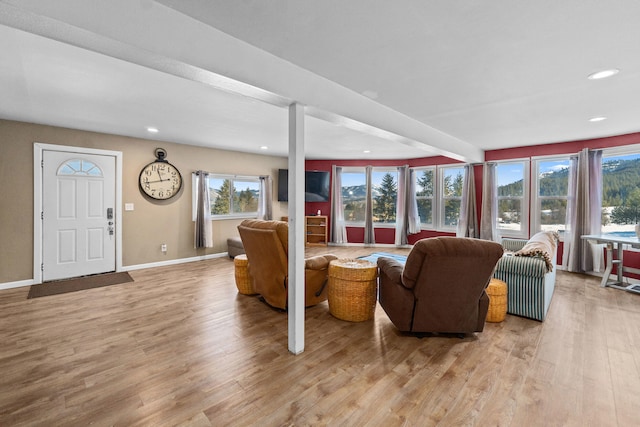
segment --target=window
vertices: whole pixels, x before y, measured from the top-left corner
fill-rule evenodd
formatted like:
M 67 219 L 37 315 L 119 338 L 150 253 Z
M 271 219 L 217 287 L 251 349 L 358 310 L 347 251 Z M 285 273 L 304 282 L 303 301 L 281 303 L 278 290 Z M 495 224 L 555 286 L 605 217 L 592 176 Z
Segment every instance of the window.
M 624 236 L 635 236 L 634 225 L 640 221 L 640 153 L 615 155 L 604 152 L 602 160 L 602 232 L 618 234 Z
M 396 168 L 386 170 L 374 168 L 372 172 L 372 199 L 373 221 L 374 225 L 389 224 L 395 224 L 396 220 L 397 187 L 398 183 L 398 173 Z
M 398 175 L 397 168 L 373 168 L 372 173 L 372 200 L 373 222 L 375 226 L 395 225 L 396 217 L 396 210 Z M 362 226 L 365 220 L 366 196 L 367 192 L 365 168 L 344 168 L 342 174 L 342 185 L 343 209 L 346 224 Z
M 534 160 L 535 174 L 536 178 L 535 183 L 533 218 L 533 227 L 532 234 L 539 231 L 552 231 L 565 230 L 567 202 L 568 196 L 568 184 L 570 161 L 568 157 L 561 158 L 552 158 L 538 159 Z
M 74 159 L 66 161 L 58 168 L 57 175 L 68 175 L 83 176 L 102 177 L 103 175 L 102 171 L 97 165 L 92 162 L 88 160 L 78 159 Z
M 454 231 L 457 226 L 461 207 L 465 169 L 463 165 L 415 168 L 416 199 L 422 228 L 434 228 L 445 231 Z M 380 168 L 372 169 L 372 206 L 374 227 L 388 227 L 395 226 L 397 216 L 398 172 L 397 168 Z M 363 226 L 365 218 L 366 192 L 366 175 L 365 168 L 350 167 L 342 170 L 342 185 L 343 209 L 346 224 L 352 226 Z M 439 184 L 436 189 L 436 177 Z
M 441 198 L 439 228 L 447 230 L 455 230 L 459 220 L 462 197 L 465 169 L 461 166 L 439 167 L 440 180 Z
M 258 202 L 260 194 L 260 181 L 259 177 L 242 177 L 223 175 L 209 174 L 208 180 L 208 184 L 210 199 L 210 208 L 213 219 L 221 219 L 251 217 L 256 217 L 258 209 Z M 196 176 L 197 175 L 193 174 L 193 214 L 195 219 L 197 191 Z
M 515 162 L 500 162 L 496 166 L 497 196 L 498 200 L 497 204 L 498 210 L 497 226 L 502 235 L 514 237 L 527 237 L 528 229 L 528 213 L 529 165 L 529 161 L 517 161 Z
M 356 223 L 361 225 L 364 224 L 365 216 L 366 192 L 366 177 L 364 169 L 360 168 L 344 168 L 342 174 L 342 187 L 343 209 L 345 222 L 353 225 Z
M 421 225 L 424 228 L 434 228 L 434 223 L 433 215 L 434 209 L 434 198 L 435 194 L 434 189 L 434 185 L 435 167 L 431 168 L 421 168 L 415 170 L 416 188 L 416 199 Z
M 463 189 L 465 169 L 461 164 L 453 166 L 446 166 L 415 168 L 416 201 L 422 229 L 430 228 L 451 232 L 455 230 L 459 220 Z M 434 185 L 437 179 L 438 185 Z

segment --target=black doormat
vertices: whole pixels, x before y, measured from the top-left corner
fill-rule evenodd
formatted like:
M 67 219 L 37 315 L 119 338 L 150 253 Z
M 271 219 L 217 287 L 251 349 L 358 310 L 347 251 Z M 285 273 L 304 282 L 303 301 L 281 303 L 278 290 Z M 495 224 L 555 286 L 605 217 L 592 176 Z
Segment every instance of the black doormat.
M 114 273 L 107 273 L 49 282 L 45 282 L 41 284 L 31 286 L 28 295 L 28 299 L 46 296 L 66 293 L 124 283 L 133 282 L 133 279 L 128 272 L 118 272 Z

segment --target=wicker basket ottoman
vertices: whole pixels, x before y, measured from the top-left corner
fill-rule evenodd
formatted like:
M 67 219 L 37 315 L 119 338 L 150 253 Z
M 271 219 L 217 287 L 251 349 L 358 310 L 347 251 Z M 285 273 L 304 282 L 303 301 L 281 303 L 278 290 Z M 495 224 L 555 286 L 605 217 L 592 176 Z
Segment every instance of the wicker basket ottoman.
M 494 323 L 501 322 L 505 320 L 507 312 L 507 284 L 503 281 L 498 279 L 492 278 L 486 289 L 486 291 L 490 299 L 489 307 L 487 315 L 486 321 Z
M 239 293 L 247 295 L 255 295 L 256 293 L 253 287 L 252 280 L 248 268 L 248 260 L 246 255 L 243 254 L 235 256 L 234 260 L 235 280 L 237 288 Z
M 328 272 L 328 301 L 330 313 L 338 319 L 355 322 L 365 321 L 373 318 L 377 300 L 377 266 L 369 261 L 349 259 L 339 259 L 330 261 Z

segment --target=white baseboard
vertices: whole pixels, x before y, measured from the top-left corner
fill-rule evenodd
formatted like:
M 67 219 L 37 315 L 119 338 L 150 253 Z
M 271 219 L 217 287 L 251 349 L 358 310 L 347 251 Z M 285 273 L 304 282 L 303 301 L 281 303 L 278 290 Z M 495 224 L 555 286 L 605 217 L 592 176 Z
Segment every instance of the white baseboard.
M 120 271 L 130 271 L 165 266 L 199 261 L 224 257 L 228 256 L 227 251 L 222 253 L 213 254 L 197 257 L 186 258 L 150 263 L 127 266 L 123 266 Z M 32 278 L 27 280 L 24 280 L 12 282 L 0 283 L 0 290 L 29 286 L 36 284 Z
M 24 280 L 12 282 L 0 283 L 0 290 L 10 289 L 15 288 L 27 286 L 30 286 L 34 284 L 34 280 L 32 279 L 27 279 L 29 280 Z
M 226 257 L 229 255 L 226 251 L 222 253 L 210 254 L 209 255 L 171 260 L 142 264 L 126 266 L 123 266 L 121 271 L 131 271 L 150 268 L 166 266 L 201 261 L 211 259 Z

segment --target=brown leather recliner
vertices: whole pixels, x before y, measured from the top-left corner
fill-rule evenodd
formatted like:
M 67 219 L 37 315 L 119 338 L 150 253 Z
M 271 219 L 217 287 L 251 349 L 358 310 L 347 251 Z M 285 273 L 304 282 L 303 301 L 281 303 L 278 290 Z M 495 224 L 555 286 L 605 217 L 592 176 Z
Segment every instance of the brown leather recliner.
M 426 238 L 417 242 L 409 254 L 405 266 L 390 258 L 379 258 L 377 264 L 380 269 L 379 282 L 379 302 L 392 322 L 400 331 L 419 333 L 431 332 L 446 333 L 464 333 L 481 332 L 484 328 L 489 302 L 485 289 L 491 278 L 497 262 L 503 254 L 503 247 L 496 242 L 467 238 L 445 237 Z
M 249 262 L 249 271 L 252 277 L 255 291 L 262 296 L 269 305 L 278 308 L 287 309 L 288 263 L 288 224 L 282 221 L 250 220 L 245 220 L 237 227 Z M 305 306 L 308 307 L 319 303 L 327 299 L 326 283 L 328 278 L 328 266 L 330 261 L 338 257 L 328 254 L 305 259 Z

